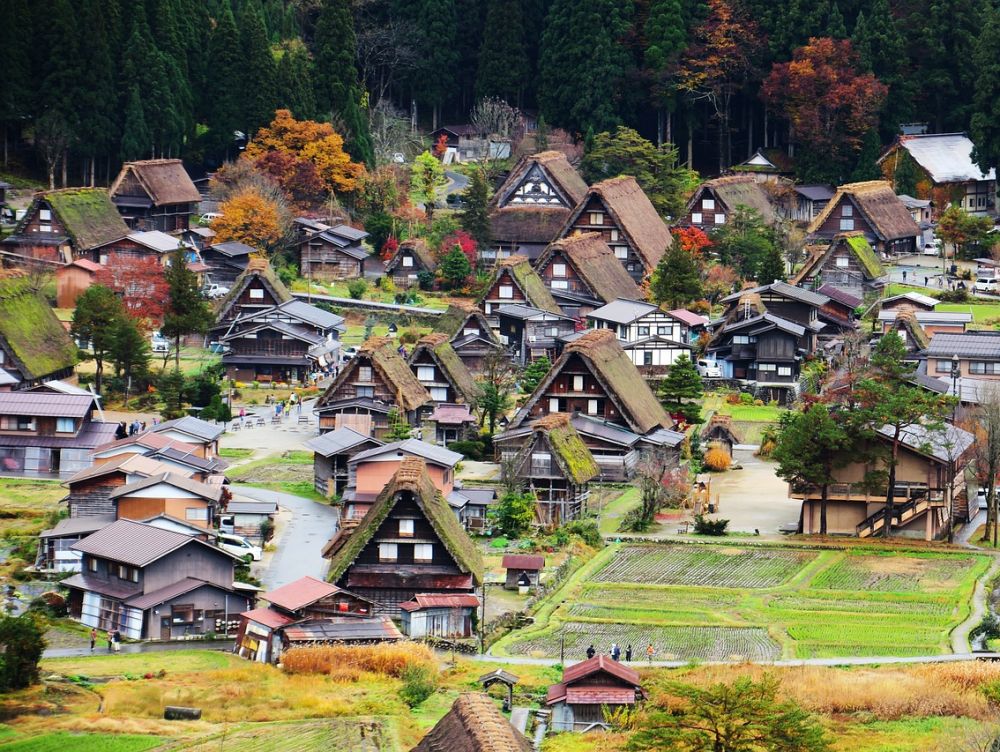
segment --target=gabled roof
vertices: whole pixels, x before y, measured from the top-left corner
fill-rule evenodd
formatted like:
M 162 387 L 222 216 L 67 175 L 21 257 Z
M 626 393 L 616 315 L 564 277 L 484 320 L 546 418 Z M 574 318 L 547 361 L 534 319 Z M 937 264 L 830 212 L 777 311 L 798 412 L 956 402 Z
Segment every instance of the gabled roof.
M 189 435 L 201 442 L 210 442 L 215 440 L 225 432 L 225 426 L 208 422 L 192 416 L 185 416 L 180 418 L 166 421 L 151 427 L 149 430 L 155 433 L 162 433 L 173 430 Z
M 290 317 L 310 326 L 324 331 L 333 330 L 344 331 L 345 318 L 308 303 L 298 298 L 293 298 L 289 300 L 269 308 L 254 310 L 236 319 L 234 327 L 250 321 L 266 321 L 278 319 L 282 317 Z
M 935 184 L 975 181 L 995 180 L 996 176 L 994 168 L 984 174 L 981 169 L 972 159 L 973 143 L 965 133 L 901 135 L 897 138 L 897 142 L 878 160 L 879 165 L 888 158 L 898 145 L 905 149 L 909 154 L 928 174 Z
M 768 292 L 813 306 L 820 307 L 828 302 L 827 296 L 780 281 L 776 281 L 772 283 L 752 288 L 745 289 L 722 298 L 721 303 L 727 304 L 739 301 L 746 295 L 754 294 L 759 295 Z
M 902 429 L 900 436 L 901 443 L 906 447 L 944 463 L 956 461 L 972 444 L 975 439 L 972 433 L 946 423 L 941 430 L 931 430 L 920 424 L 912 424 Z M 884 426 L 877 431 L 880 436 L 891 441 L 895 430 L 889 426 Z
M 933 358 L 950 358 L 956 354 L 961 358 L 971 358 L 987 360 L 1000 360 L 1000 332 L 994 331 L 977 331 L 961 333 L 935 333 L 921 354 Z
M 667 312 L 672 316 L 690 327 L 706 326 L 710 321 L 708 317 L 693 312 L 685 309 L 674 309 Z
M 512 421 L 511 427 L 515 428 L 527 419 L 533 406 L 574 355 L 583 359 L 621 413 L 621 418 L 631 430 L 643 434 L 657 427 L 669 428 L 674 424 L 634 364 L 622 348 L 613 332 L 607 329 L 587 331 L 583 336 L 567 345 L 559 358 Z
M 906 300 L 928 309 L 932 309 L 937 306 L 940 301 L 938 299 L 913 291 L 885 298 L 880 301 L 882 307 L 889 303 L 901 300 Z
M 405 639 L 389 616 L 364 617 L 350 616 L 342 617 L 330 616 L 330 617 L 306 619 L 283 627 L 282 631 L 286 639 L 292 644 L 311 643 L 325 643 L 362 642 L 366 643 L 388 641 L 397 641 Z
M 145 453 L 149 450 L 160 450 L 172 447 L 184 452 L 192 452 L 197 449 L 196 445 L 148 431 L 109 442 L 97 447 L 94 451 L 95 455 L 120 447 L 135 447 L 135 453 Z
M 875 180 L 848 184 L 838 187 L 836 194 L 811 223 L 808 228 L 808 234 L 816 234 L 842 200 L 849 200 L 856 206 L 868 223 L 879 240 L 886 241 L 919 236 L 920 229 L 907 208 L 894 193 L 889 181 Z
M 392 257 L 386 264 L 386 272 L 390 272 L 402 263 L 401 259 L 404 252 L 410 252 L 413 256 L 417 258 L 423 268 L 427 271 L 433 273 L 437 267 L 437 261 L 434 257 L 429 246 L 425 240 L 421 238 L 411 238 L 400 243 Z
M 700 433 L 701 437 L 705 439 L 721 434 L 727 437 L 730 442 L 734 444 L 738 444 L 742 443 L 734 427 L 732 416 L 715 413 L 705 425 Z
M 496 308 L 495 312 L 500 315 L 523 320 L 533 320 L 554 321 L 558 320 L 573 321 L 571 318 L 560 313 L 554 313 L 531 306 L 516 303 L 500 305 Z
M 496 241 L 521 244 L 544 245 L 550 242 L 560 234 L 570 210 L 562 207 L 550 207 L 514 205 L 492 211 L 489 216 L 492 238 Z
M 259 251 L 255 248 L 238 241 L 224 241 L 226 242 L 215 243 L 210 246 L 210 249 L 218 252 L 221 254 L 231 258 L 242 256 L 249 256 Z
M 918 350 L 924 350 L 930 345 L 930 339 L 912 311 L 897 311 L 893 325 L 893 329 L 903 328 L 909 335 Z
M 618 661 L 612 660 L 608 655 L 600 654 L 592 658 L 575 664 L 564 669 L 563 676 L 563 683 L 571 684 L 599 672 L 605 672 L 627 683 L 634 684 L 637 688 L 640 684 L 640 678 L 638 672 Z
M 524 294 L 529 305 L 552 313 L 560 314 L 561 310 L 548 288 L 532 266 L 530 261 L 524 256 L 514 255 L 500 261 L 491 281 L 486 287 L 485 298 L 505 271 L 509 273 L 514 282 Z
M 532 752 L 533 747 L 530 741 L 513 727 L 501 713 L 492 699 L 487 694 L 467 693 L 459 696 L 450 709 L 411 752 Z
M 156 206 L 183 203 L 196 203 L 201 200 L 201 196 L 179 159 L 152 159 L 125 163 L 110 189 L 110 194 L 114 195 L 127 174 L 131 172 L 143 187 Z
M 968 312 L 932 311 L 917 310 L 912 312 L 916 320 L 922 325 L 949 324 L 970 324 L 973 320 L 973 314 Z M 897 316 L 899 311 L 892 309 L 879 311 L 878 320 L 882 322 L 892 322 Z
M 169 471 L 169 467 L 154 459 L 141 454 L 122 454 L 112 458 L 106 462 L 93 464 L 88 467 L 82 469 L 62 483 L 66 486 L 71 486 L 82 481 L 109 474 L 115 472 L 119 472 L 146 477 Z
M 493 195 L 488 206 L 490 210 L 495 210 L 506 201 L 512 191 L 518 187 L 532 167 L 537 165 L 565 202 L 567 208 L 572 207 L 579 203 L 587 192 L 587 184 L 562 152 L 552 150 L 529 155 L 522 156 L 511 170 L 506 179 Z M 536 209 L 543 207 L 530 207 Z
M 200 472 L 212 473 L 223 470 L 228 467 L 228 463 L 220 457 L 215 457 L 208 459 L 197 455 L 192 449 L 186 449 L 189 445 L 179 442 L 174 442 L 173 444 L 162 449 L 154 450 L 146 455 L 153 459 L 173 462 L 184 465 Z
M 45 376 L 75 366 L 79 350 L 30 276 L 14 272 L 0 272 L 0 341 L 5 341 L 17 363 L 4 363 L 6 369 L 23 371 L 24 380 L 35 380 Z
M 36 196 L 22 223 L 31 217 L 40 201 L 47 201 L 58 218 L 78 251 L 91 249 L 124 238 L 130 231 L 104 188 L 68 188 L 41 193 Z
M 386 337 L 372 337 L 361 345 L 356 356 L 341 371 L 317 402 L 317 408 L 322 407 L 329 403 L 338 389 L 352 378 L 361 361 L 368 360 L 389 388 L 394 391 L 397 402 L 404 411 L 411 411 L 430 401 L 430 396 L 423 386 L 416 378 L 390 338 Z
M 765 311 L 760 315 L 735 322 L 726 326 L 724 331 L 731 332 L 746 328 L 751 328 L 753 334 L 776 328 L 798 337 L 805 333 L 806 327 Z
M 97 400 L 91 395 L 73 395 L 50 392 L 14 391 L 10 392 L 0 392 L 0 415 L 36 416 L 41 417 L 63 417 L 82 418 L 93 408 Z
M 753 156 L 741 163 L 732 167 L 733 171 L 746 172 L 773 172 L 787 174 L 794 172 L 794 162 L 785 151 L 779 148 L 758 148 Z
M 329 457 L 346 451 L 364 443 L 373 442 L 377 445 L 383 445 L 381 441 L 370 436 L 365 435 L 351 428 L 343 427 L 331 432 L 325 433 L 306 442 L 304 446 L 325 457 Z
M 829 283 L 820 286 L 816 291 L 820 294 L 825 295 L 831 299 L 851 309 L 855 309 L 863 303 L 863 299 L 858 297 L 839 288 Z
M 599 182 L 591 187 L 570 216 L 560 234 L 565 235 L 571 232 L 572 225 L 583 211 L 591 195 L 598 197 L 642 260 L 647 272 L 654 270 L 668 247 L 672 245 L 672 238 L 668 228 L 636 180 L 630 176 L 620 176 Z
M 451 508 L 433 482 L 422 459 L 415 457 L 405 457 L 396 472 L 355 529 L 347 535 L 343 533 L 328 546 L 327 551 L 331 558 L 328 579 L 335 582 L 345 573 L 388 516 L 403 493 L 409 493 L 455 562 L 461 572 L 471 575 L 476 583 L 482 583 L 483 565 L 478 549 L 462 528 Z
M 411 600 L 400 604 L 402 610 L 411 612 L 429 608 L 474 608 L 480 605 L 479 598 L 474 595 L 466 594 L 415 594 Z
M 237 560 L 236 556 L 216 547 L 204 543 L 188 535 L 125 519 L 120 519 L 73 545 L 71 549 L 95 556 L 134 566 L 143 567 L 186 545 L 203 546 L 224 556 Z
M 240 616 L 263 625 L 273 630 L 294 622 L 296 619 L 269 608 L 257 608 L 250 611 L 242 612 Z
M 435 319 L 434 330 L 446 334 L 453 341 L 461 336 L 464 328 L 469 319 L 475 319 L 476 326 L 493 341 L 499 343 L 483 313 L 470 302 L 466 301 L 451 302 L 445 313 Z
M 127 237 L 130 240 L 159 253 L 168 253 L 176 250 L 182 246 L 177 238 L 161 231 L 155 230 L 151 231 L 134 231 L 129 233 Z
M 216 584 L 192 577 L 187 577 L 156 590 L 146 593 L 140 593 L 125 600 L 126 605 L 138 609 L 145 610 L 169 601 L 205 586 L 224 590 L 228 590 Z
M 706 181 L 697 189 L 688 204 L 686 213 L 690 213 L 705 191 L 710 190 L 731 212 L 740 204 L 756 211 L 766 223 L 773 223 L 777 218 L 772 204 L 768 195 L 762 185 L 749 175 L 733 175 Z
M 532 427 L 534 433 L 546 439 L 556 463 L 568 481 L 578 485 L 586 483 L 599 475 L 600 470 L 591 452 L 570 422 L 570 416 L 565 413 L 552 413 L 534 421 Z M 518 465 L 525 461 L 535 442 L 530 441 L 525 443 L 518 457 Z
M 459 357 L 452 347 L 446 334 L 440 333 L 433 333 L 425 336 L 419 340 L 409 358 L 409 364 L 414 364 L 421 353 L 427 353 L 437 365 L 454 388 L 465 401 L 470 404 L 474 403 L 479 393 L 479 389 L 472 374 L 467 366 Z
M 505 569 L 520 569 L 532 571 L 536 571 L 544 569 L 545 557 L 541 555 L 519 554 L 507 554 L 502 557 L 501 567 Z
M 61 537 L 69 537 L 77 535 L 88 535 L 114 522 L 116 516 L 112 515 L 99 515 L 80 517 L 73 517 L 61 519 L 53 528 L 45 530 L 38 534 L 40 538 Z
M 556 252 L 561 252 L 576 273 L 596 297 L 606 303 L 618 298 L 636 298 L 641 296 L 641 292 L 622 264 L 600 234 L 595 232 L 577 234 L 552 242 L 535 262 L 535 268 L 541 270 Z
M 816 201 L 827 201 L 834 196 L 835 192 L 832 186 L 821 184 L 813 185 L 795 185 L 791 188 L 798 194 L 809 200 Z
M 463 455 L 438 445 L 428 443 L 418 439 L 412 438 L 401 441 L 394 442 L 363 451 L 355 455 L 349 460 L 350 464 L 371 460 L 388 455 L 392 455 L 400 457 L 416 457 L 428 462 L 446 467 L 453 468 L 463 459 Z
M 323 598 L 347 592 L 331 583 L 309 576 L 304 576 L 292 582 L 262 594 L 260 598 L 279 608 L 294 612 L 306 607 Z
M 60 393 L 70 395 L 77 395 L 94 396 L 90 390 L 59 380 L 49 380 L 26 391 L 49 393 Z
M 173 472 L 163 472 L 155 475 L 137 480 L 116 489 L 110 493 L 109 498 L 115 499 L 130 496 L 142 490 L 162 484 L 190 493 L 209 501 L 217 502 L 221 498 L 222 486 L 203 483 Z
M 588 318 L 610 321 L 617 324 L 628 324 L 658 310 L 658 306 L 651 303 L 637 300 L 619 298 L 609 302 L 603 306 L 592 311 L 588 314 Z
M 802 280 L 817 275 L 821 275 L 822 266 L 834 251 L 841 246 L 847 247 L 857 260 L 863 271 L 864 277 L 868 280 L 878 280 L 886 275 L 885 269 L 862 232 L 858 231 L 853 231 L 838 234 L 833 237 L 828 246 L 811 255 L 792 280 L 793 284 L 800 284 Z
M 237 277 L 230 291 L 222 301 L 218 310 L 217 318 L 222 319 L 241 297 L 243 292 L 254 279 L 259 279 L 279 303 L 283 303 L 292 299 L 292 295 L 277 276 L 267 259 L 253 254 L 249 259 L 246 269 Z

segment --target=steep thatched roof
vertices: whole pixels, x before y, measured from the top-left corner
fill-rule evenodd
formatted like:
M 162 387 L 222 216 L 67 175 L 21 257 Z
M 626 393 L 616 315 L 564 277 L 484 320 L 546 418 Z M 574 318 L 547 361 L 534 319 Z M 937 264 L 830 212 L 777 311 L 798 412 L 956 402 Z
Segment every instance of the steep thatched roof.
M 402 494 L 409 492 L 462 573 L 473 575 L 475 582 L 482 583 L 483 563 L 477 547 L 462 528 L 450 506 L 436 487 L 427 471 L 424 459 L 408 456 L 403 458 L 399 468 L 354 530 L 333 540 L 327 550 L 331 560 L 327 579 L 334 583 L 344 574 L 389 515 Z
M 529 171 L 537 165 L 569 208 L 579 203 L 587 192 L 587 184 L 562 152 L 551 150 L 521 157 L 512 169 L 504 182 L 493 195 L 488 206 L 492 210 L 505 205 L 509 196 L 521 183 Z
M 638 299 L 642 297 L 642 293 L 629 274 L 599 233 L 583 233 L 558 240 L 549 245 L 536 262 L 536 269 L 542 269 L 554 253 L 558 251 L 562 253 L 578 275 L 596 297 L 607 303 L 619 298 L 630 299 Z
M 764 188 L 751 175 L 738 175 L 717 178 L 712 180 L 706 181 L 697 189 L 688 206 L 689 213 L 705 191 L 710 189 L 721 202 L 731 211 L 740 205 L 756 210 L 765 222 L 772 223 L 777 219 L 774 209 Z
M 563 413 L 553 413 L 536 420 L 532 425 L 533 431 L 546 437 L 552 449 L 554 458 L 567 479 L 576 484 L 586 483 L 599 475 L 600 470 L 590 451 L 570 422 L 570 415 Z M 531 441 L 525 447 L 530 448 Z
M 408 250 L 420 263 L 423 268 L 429 272 L 433 273 L 437 267 L 437 261 L 434 257 L 426 241 L 421 238 L 411 238 L 401 242 L 392 258 L 386 263 L 386 272 L 390 272 L 401 264 L 402 254 Z
M 561 309 L 553 298 L 548 288 L 532 266 L 530 261 L 524 256 L 514 255 L 500 261 L 491 282 L 486 289 L 487 295 L 505 271 L 509 272 L 513 280 L 525 295 L 528 305 L 556 314 L 561 314 Z
M 636 180 L 630 176 L 618 176 L 598 183 L 590 187 L 587 197 L 582 200 L 565 225 L 562 234 L 569 234 L 572 225 L 583 210 L 590 195 L 597 195 L 609 213 L 640 257 L 648 273 L 656 267 L 672 240 L 669 230 Z
M 568 344 L 549 372 L 542 380 L 524 405 L 516 414 L 509 428 L 516 428 L 528 419 L 531 410 L 573 356 L 578 355 L 589 367 L 594 376 L 604 388 L 620 412 L 622 420 L 636 433 L 644 434 L 657 427 L 672 428 L 673 422 L 620 344 L 613 331 L 609 329 L 594 329 L 586 332 L 576 340 Z
M 732 416 L 715 413 L 706 424 L 700 434 L 703 439 L 715 439 L 724 438 L 734 445 L 741 443 L 739 436 L 736 432 L 733 421 Z
M 917 319 L 916 313 L 911 310 L 905 309 L 899 311 L 896 315 L 894 329 L 904 329 L 913 341 L 914 345 L 917 350 L 922 350 L 928 348 L 930 344 L 930 338 L 920 324 Z
M 218 308 L 217 319 L 222 319 L 238 301 L 246 288 L 255 279 L 260 279 L 264 286 L 270 290 L 279 305 L 292 300 L 292 295 L 281 281 L 267 259 L 262 256 L 250 255 L 247 266 L 236 279 L 230 291 L 222 300 Z
M 357 354 L 341 371 L 317 402 L 317 407 L 322 407 L 332 401 L 332 397 L 344 384 L 353 381 L 357 368 L 367 360 L 394 393 L 397 404 L 406 412 L 414 410 L 430 401 L 429 394 L 416 378 L 403 358 L 397 350 L 392 339 L 387 337 L 372 337 L 360 346 Z
M 35 380 L 50 374 L 72 367 L 76 364 L 78 349 L 57 317 L 29 276 L 16 273 L 7 273 L 0 277 L 0 340 L 4 341 L 18 363 L 14 364 L 26 380 Z M 11 371 L 13 366 L 5 362 L 4 367 Z
M 427 352 L 442 370 L 448 380 L 467 404 L 474 404 L 479 391 L 474 378 L 467 366 L 459 357 L 451 345 L 448 335 L 439 332 L 426 335 L 420 339 L 410 357 L 409 362 L 413 364 L 420 353 Z
M 836 208 L 844 201 L 851 201 L 867 221 L 880 241 L 887 241 L 918 236 L 920 229 L 907 208 L 893 191 L 890 182 L 882 180 L 876 180 L 841 185 L 834 196 L 809 226 L 808 234 L 817 233 Z
M 494 702 L 487 694 L 467 693 L 459 696 L 448 711 L 411 752 L 531 752 L 533 748 L 531 742 L 513 727 L 501 713 Z
M 186 203 L 198 203 L 201 199 L 200 194 L 179 159 L 152 159 L 125 163 L 109 191 L 112 196 L 116 194 L 122 181 L 130 174 L 134 176 L 152 200 L 155 206 Z
M 460 301 L 451 303 L 445 313 L 435 319 L 434 326 L 435 331 L 446 334 L 451 341 L 460 336 L 466 324 L 470 319 L 474 319 L 478 327 L 492 340 L 499 342 L 493 334 L 489 324 L 484 315 L 474 304 L 468 301 Z
M 867 279 L 876 280 L 884 276 L 886 272 L 874 251 L 862 232 L 857 231 L 836 234 L 827 247 L 821 247 L 811 254 L 805 263 L 792 280 L 792 284 L 799 284 L 804 280 L 810 279 L 820 274 L 822 266 L 835 249 L 843 245 L 855 256 Z
M 511 245 L 520 243 L 547 244 L 557 237 L 571 210 L 559 207 L 524 206 L 516 205 L 493 210 L 489 216 L 492 237 L 495 242 Z
M 130 231 L 104 188 L 70 188 L 61 190 L 49 191 L 38 195 L 32 207 L 24 217 L 29 218 L 40 200 L 44 200 L 48 202 L 56 216 L 65 228 L 77 251 L 95 248 L 125 237 Z

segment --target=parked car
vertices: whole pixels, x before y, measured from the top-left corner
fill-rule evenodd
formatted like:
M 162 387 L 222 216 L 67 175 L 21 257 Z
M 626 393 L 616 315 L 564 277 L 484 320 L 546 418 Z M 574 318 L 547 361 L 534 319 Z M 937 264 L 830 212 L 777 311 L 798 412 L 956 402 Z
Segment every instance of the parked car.
M 927 256 L 931 256 L 935 257 L 939 256 L 939 248 L 932 244 L 928 243 L 923 247 L 922 255 Z
M 219 547 L 239 557 L 244 558 L 249 555 L 253 561 L 260 561 L 262 557 L 262 550 L 260 546 L 253 545 L 241 536 L 230 534 L 220 534 L 218 537 L 218 543 Z
M 170 341 L 161 335 L 160 332 L 154 332 L 151 336 L 151 352 L 158 354 L 168 353 L 170 350 Z
M 202 225 L 208 225 L 216 219 L 220 218 L 224 215 L 218 212 L 206 212 L 200 216 L 199 221 Z
M 696 364 L 696 368 L 700 376 L 704 378 L 722 378 L 722 371 L 717 361 L 706 359 L 699 359 Z
M 341 351 L 341 362 L 345 363 L 351 360 L 356 355 L 358 351 L 358 347 L 350 346 L 352 347 L 343 348 Z
M 216 283 L 212 283 L 203 288 L 203 294 L 210 299 L 214 299 L 222 297 L 229 293 L 230 289 L 227 287 Z
M 975 292 L 997 294 L 997 279 L 994 277 L 978 277 L 975 284 Z
M 976 508 L 982 510 L 988 509 L 987 489 L 982 487 L 977 489 L 976 496 Z

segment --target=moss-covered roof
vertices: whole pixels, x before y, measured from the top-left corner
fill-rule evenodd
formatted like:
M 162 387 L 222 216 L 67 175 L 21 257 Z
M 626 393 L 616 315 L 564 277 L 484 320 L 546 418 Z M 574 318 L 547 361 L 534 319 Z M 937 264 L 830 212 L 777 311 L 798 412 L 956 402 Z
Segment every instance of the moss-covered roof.
M 434 486 L 423 459 L 415 457 L 404 457 L 399 468 L 358 525 L 352 532 L 333 541 L 327 550 L 331 558 L 328 579 L 335 583 L 346 572 L 389 515 L 402 494 L 410 494 L 461 571 L 472 575 L 477 584 L 483 581 L 483 564 L 478 549 L 462 528 L 457 518 L 439 490 Z
M 533 427 L 534 431 L 544 435 L 547 439 L 558 464 L 567 478 L 576 484 L 583 484 L 598 476 L 600 471 L 592 454 L 570 422 L 570 415 L 563 413 L 553 413 L 534 422 Z
M 912 339 L 917 350 L 922 350 L 930 347 L 930 339 L 927 334 L 918 321 L 914 312 L 910 310 L 900 310 L 896 316 L 896 328 L 902 328 L 906 330 Z
M 451 345 L 447 334 L 438 332 L 426 335 L 418 343 L 408 361 L 412 364 L 421 352 L 428 352 L 444 373 L 448 380 L 467 404 L 474 404 L 479 391 L 472 373 L 466 365 L 459 357 Z
M 862 232 L 858 231 L 837 234 L 827 246 L 812 246 L 809 257 L 793 279 L 792 283 L 798 285 L 805 281 L 811 280 L 820 275 L 823 267 L 834 250 L 842 244 L 846 246 L 857 259 L 866 277 L 872 280 L 876 280 L 884 276 L 886 272 L 875 252 Z
M 77 251 L 91 249 L 120 239 L 126 236 L 130 231 L 109 196 L 107 190 L 98 188 L 74 188 L 47 192 L 37 197 L 36 202 L 47 201 L 55 215 L 63 225 Z M 33 214 L 33 206 L 26 216 Z
M 419 261 L 424 270 L 433 273 L 437 267 L 437 262 L 426 240 L 422 238 L 410 238 L 401 243 L 392 257 L 386 264 L 386 271 L 391 273 L 401 262 L 402 254 L 408 251 Z
M 446 334 L 450 340 L 454 340 L 461 335 L 466 324 L 470 319 L 475 319 L 478 326 L 492 341 L 499 342 L 493 334 L 485 315 L 470 302 L 466 301 L 450 304 L 444 314 L 438 317 L 434 323 L 434 331 Z
M 292 300 L 292 295 L 277 275 L 273 268 L 265 257 L 257 255 L 250 255 L 247 266 L 235 280 L 230 291 L 222 300 L 218 308 L 218 318 L 222 319 L 239 299 L 245 289 L 255 278 L 259 278 L 270 290 L 279 305 Z
M 411 411 L 430 401 L 429 394 L 416 378 L 407 363 L 397 350 L 392 339 L 385 337 L 373 337 L 362 344 L 355 359 L 369 359 L 373 366 L 380 374 L 388 386 L 395 391 L 397 401 L 404 411 Z
M 561 314 L 561 310 L 551 294 L 548 288 L 532 266 L 530 261 L 525 256 L 511 256 L 502 263 L 498 270 L 498 276 L 506 268 L 525 295 L 529 305 L 552 313 Z
M 35 380 L 62 370 L 73 367 L 76 363 L 78 350 L 71 338 L 29 276 L 17 274 L 0 275 L 0 336 L 24 370 L 23 377 L 28 380 Z
M 867 274 L 872 278 L 877 278 L 885 275 L 885 270 L 868 241 L 861 232 L 846 234 L 844 240 L 848 246 L 852 250 Z

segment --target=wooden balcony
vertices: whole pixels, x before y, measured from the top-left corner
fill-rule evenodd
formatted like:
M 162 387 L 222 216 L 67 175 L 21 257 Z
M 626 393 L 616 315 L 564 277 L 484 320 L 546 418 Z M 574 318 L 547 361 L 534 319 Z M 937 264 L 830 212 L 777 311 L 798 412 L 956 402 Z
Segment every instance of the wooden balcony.
M 828 486 L 828 501 L 848 501 L 868 503 L 877 503 L 885 500 L 888 487 L 874 488 L 858 483 L 838 483 Z M 946 500 L 946 489 L 929 487 L 923 483 L 904 483 L 895 484 L 894 498 L 901 502 L 912 499 L 927 499 L 932 506 L 943 505 Z M 789 498 L 819 500 L 822 494 L 821 488 L 817 486 L 789 486 Z

